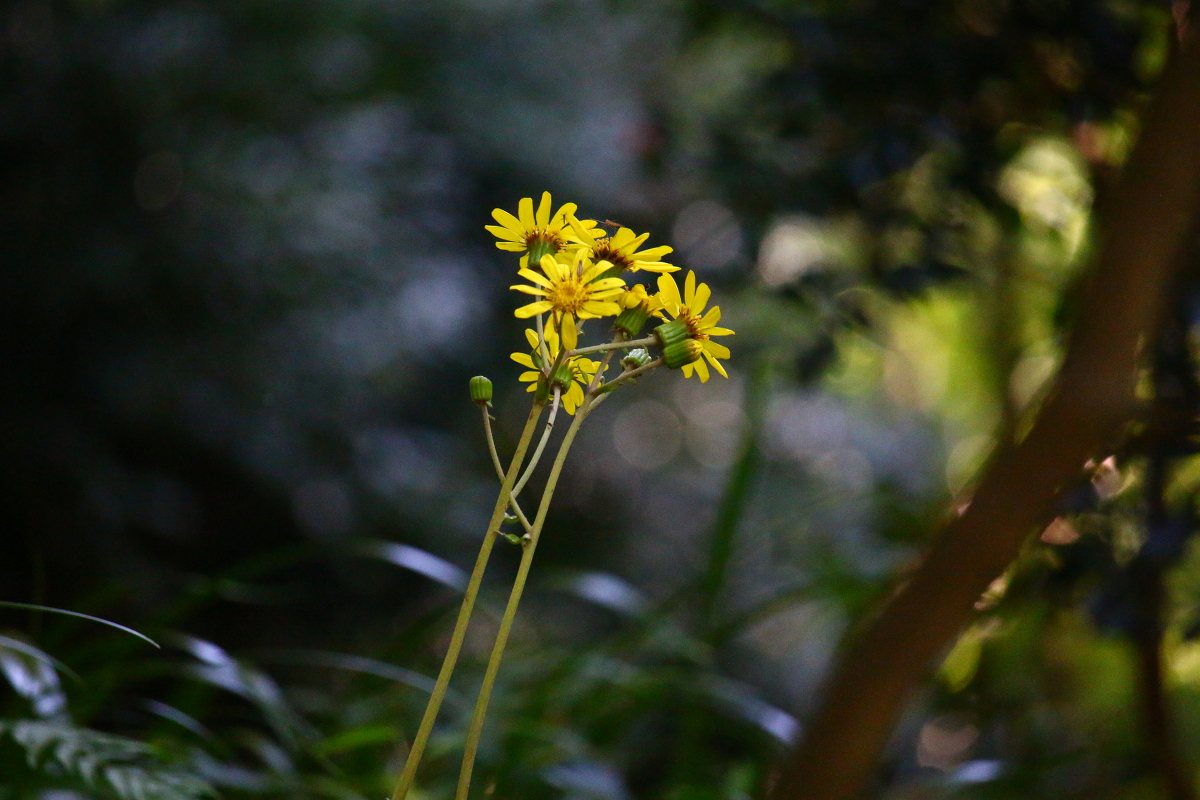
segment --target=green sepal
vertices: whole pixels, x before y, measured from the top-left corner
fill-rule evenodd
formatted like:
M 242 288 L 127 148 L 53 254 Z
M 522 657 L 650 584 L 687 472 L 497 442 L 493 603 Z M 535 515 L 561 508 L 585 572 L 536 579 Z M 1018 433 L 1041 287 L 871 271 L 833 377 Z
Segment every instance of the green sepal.
M 672 369 L 676 369 L 699 360 L 702 350 L 701 344 L 691 339 L 674 342 L 664 348 L 663 355 L 666 366 Z
M 530 268 L 540 268 L 540 263 L 543 256 L 548 255 L 554 256 L 558 250 L 553 244 L 539 239 L 534 241 L 530 246 L 528 252 L 528 261 Z
M 574 371 L 572 367 L 565 359 L 555 370 L 550 379 L 549 383 L 551 387 L 557 387 L 564 393 L 570 388 L 574 375 Z
M 637 338 L 649 316 L 649 311 L 640 303 L 632 308 L 624 309 L 616 318 L 613 325 L 614 330 L 621 332 L 629 339 Z
M 685 322 L 678 319 L 657 326 L 654 330 L 654 335 L 658 338 L 660 345 L 664 350 L 671 345 L 680 342 L 690 339 L 691 333 Z

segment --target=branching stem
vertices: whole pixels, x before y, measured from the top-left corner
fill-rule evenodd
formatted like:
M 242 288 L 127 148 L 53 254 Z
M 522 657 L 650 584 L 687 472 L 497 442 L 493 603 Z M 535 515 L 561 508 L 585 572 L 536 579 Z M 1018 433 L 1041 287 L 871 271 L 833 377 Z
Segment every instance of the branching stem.
M 538 338 L 538 348 L 541 355 L 543 365 L 548 364 L 550 360 L 544 332 L 543 314 L 538 314 L 536 317 L 536 327 Z
M 535 400 L 500 490 L 489 525 L 468 583 L 448 649 L 402 773 L 392 796 L 392 800 L 405 800 L 418 768 L 458 658 L 491 551 L 511 496 L 511 489 L 522 464 L 544 404 Z
M 524 473 L 512 490 L 512 496 L 514 501 L 529 480 L 541 457 L 552 432 L 561 402 L 561 389 L 556 387 L 554 393 L 551 409 L 543 434 Z
M 575 349 L 567 353 L 567 357 L 572 357 L 590 353 L 607 351 L 624 348 L 630 348 L 643 347 L 656 345 L 660 342 L 655 335 L 641 339 L 631 340 L 614 341 L 602 344 Z
M 525 545 L 518 571 L 486 670 L 469 728 L 456 796 L 456 800 L 466 800 L 468 793 L 483 726 L 493 687 L 526 582 L 543 525 L 568 452 L 583 421 L 602 396 L 585 403 L 577 412 L 558 451 L 539 504 L 532 531 Z
M 615 388 L 619 383 L 635 379 L 648 372 L 664 364 L 664 358 L 659 358 L 633 370 L 629 370 L 624 372 L 612 381 L 604 384 L 604 388 L 611 391 L 611 388 Z
M 481 404 L 483 415 L 483 422 L 490 454 L 498 478 L 503 485 L 505 474 L 499 459 L 490 424 L 491 418 L 487 405 Z M 509 503 L 513 511 L 520 521 L 527 534 L 531 529 L 531 525 L 517 502 L 515 495 L 518 490 L 510 493 Z M 553 418 L 553 410 L 551 418 Z

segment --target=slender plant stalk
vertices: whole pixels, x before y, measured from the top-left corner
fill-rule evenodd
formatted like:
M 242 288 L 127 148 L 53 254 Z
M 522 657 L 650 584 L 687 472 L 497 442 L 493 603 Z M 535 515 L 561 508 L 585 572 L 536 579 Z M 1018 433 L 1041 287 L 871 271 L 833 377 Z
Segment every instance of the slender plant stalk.
M 634 348 L 654 345 L 659 343 L 658 337 L 650 336 L 642 339 L 634 340 L 627 340 L 615 341 L 576 349 L 569 352 L 566 356 L 571 357 L 597 352 L 600 352 L 623 348 Z
M 481 404 L 485 432 L 490 454 L 498 479 L 503 483 L 505 479 L 505 472 L 500 462 L 490 424 L 491 419 L 487 404 Z M 531 526 L 515 497 L 516 489 L 510 495 L 509 504 L 527 533 L 531 530 Z
M 553 429 L 557 413 L 561 403 L 561 389 L 556 386 L 554 393 L 551 409 L 543 433 L 524 473 L 513 488 L 511 493 L 514 501 L 528 481 L 539 462 Z
M 456 800 L 466 800 L 469 791 L 473 768 L 492 690 L 522 595 L 543 525 L 564 463 L 576 434 L 587 415 L 597 402 L 593 401 L 579 409 L 562 442 L 548 477 L 529 539 L 525 545 L 520 564 L 485 673 L 469 728 L 456 796 Z
M 545 338 L 543 316 L 541 313 L 536 316 L 536 329 L 538 337 L 538 347 L 541 354 L 543 366 L 550 362 L 548 349 Z
M 447 652 L 403 771 L 392 795 L 392 800 L 405 800 L 413 781 L 457 661 L 489 557 L 511 496 L 511 489 L 519 472 L 544 404 L 535 400 L 500 490 L 488 528 L 468 584 Z
M 642 375 L 652 370 L 665 364 L 664 359 L 660 357 L 638 368 L 624 372 L 612 380 L 604 384 L 606 391 L 610 391 L 616 387 L 619 383 L 638 378 Z

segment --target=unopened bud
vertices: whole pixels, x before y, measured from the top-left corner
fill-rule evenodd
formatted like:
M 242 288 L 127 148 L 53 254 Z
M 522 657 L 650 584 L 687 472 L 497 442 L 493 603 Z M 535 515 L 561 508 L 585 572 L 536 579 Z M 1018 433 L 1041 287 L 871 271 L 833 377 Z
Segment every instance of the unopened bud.
M 677 369 L 694 362 L 701 356 L 702 348 L 698 342 L 689 338 L 669 344 L 664 348 L 663 355 L 666 366 L 672 369 Z
M 658 338 L 660 345 L 664 350 L 672 344 L 689 340 L 691 336 L 690 331 L 683 320 L 677 319 L 657 326 L 654 330 L 654 334 Z
M 625 370 L 630 371 L 646 365 L 652 360 L 650 353 L 644 348 L 637 348 L 628 352 L 625 357 L 621 360 L 621 365 Z
M 476 376 L 470 379 L 469 386 L 471 401 L 480 405 L 491 405 L 491 401 L 493 396 L 493 386 L 491 381 L 485 376 Z
M 631 339 L 636 338 L 650 315 L 644 304 L 640 303 L 634 307 L 625 309 L 617 316 L 613 325 L 614 329 L 624 334 Z

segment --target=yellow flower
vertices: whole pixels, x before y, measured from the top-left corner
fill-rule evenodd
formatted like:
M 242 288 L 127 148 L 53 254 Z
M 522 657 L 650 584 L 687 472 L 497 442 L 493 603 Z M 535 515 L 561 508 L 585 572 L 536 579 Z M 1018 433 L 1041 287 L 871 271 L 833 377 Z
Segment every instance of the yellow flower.
M 655 314 L 663 308 L 663 303 L 657 294 L 653 295 L 648 294 L 644 285 L 638 284 L 627 288 L 620 296 L 617 301 L 624 309 L 631 309 L 641 305 L 648 313 Z
M 682 367 L 685 377 L 690 378 L 694 369 L 703 383 L 709 379 L 709 371 L 705 359 L 724 377 L 729 377 L 717 359 L 728 359 L 730 355 L 729 349 L 718 343 L 711 341 L 710 337 L 735 334 L 732 330 L 715 326 L 721 317 L 720 308 L 715 306 L 705 313 L 703 312 L 712 293 L 706 283 L 696 286 L 694 272 L 689 271 L 685 281 L 685 290 L 681 299 L 678 286 L 672 275 L 660 275 L 658 279 L 659 297 L 663 304 L 663 310 L 673 318 L 681 320 L 686 324 L 693 340 L 697 341 L 701 348 L 703 358 Z
M 550 255 L 543 256 L 540 263 L 544 275 L 523 267 L 518 274 L 535 285 L 512 285 L 511 289 L 542 298 L 514 311 L 517 318 L 529 318 L 548 311 L 552 313 L 552 324 L 560 333 L 567 350 L 573 350 L 577 345 L 577 319 L 599 318 L 620 313 L 620 306 L 612 299 L 620 294 L 625 282 L 619 278 L 598 278 L 613 265 L 606 262 L 593 263 L 582 253 L 576 253 L 572 264 L 562 264 Z
M 499 239 L 496 245 L 499 249 L 522 253 L 521 267 L 527 267 L 530 254 L 537 265 L 543 255 L 557 253 L 568 244 L 582 244 L 568 220 L 574 220 L 591 240 L 598 234 L 602 238 L 606 233 L 601 229 L 597 229 L 597 222 L 590 220 L 579 221 L 575 219 L 576 203 L 564 203 L 555 213 L 551 215 L 552 202 L 550 192 L 544 192 L 535 214 L 532 198 L 523 198 L 519 202 L 517 217 L 500 208 L 493 209 L 492 216 L 500 225 L 489 225 L 484 228 Z
M 631 229 L 620 227 L 611 238 L 601 238 L 595 235 L 598 231 L 589 229 L 586 224 L 592 221 L 579 221 L 571 214 L 567 219 L 575 237 L 593 259 L 607 261 L 622 271 L 638 271 L 643 270 L 660 273 L 675 272 L 678 267 L 658 259 L 674 250 L 668 246 L 660 246 L 638 252 L 638 248 L 647 240 L 649 233 L 635 235 Z
M 586 386 L 590 384 L 599 366 L 597 362 L 582 356 L 567 359 L 565 366 L 570 375 L 569 386 L 561 394 L 561 403 L 567 413 L 573 415 L 575 411 L 584 401 Z M 541 358 L 538 337 L 535 331 L 528 329 L 524 332 L 532 350 L 532 354 L 520 353 L 511 353 L 511 359 L 530 370 L 519 375 L 519 381 L 530 382 L 527 391 L 532 392 L 536 390 L 538 382 L 543 375 L 541 371 Z M 545 331 L 547 348 L 552 362 L 559 354 L 559 340 L 557 335 L 551 328 Z

